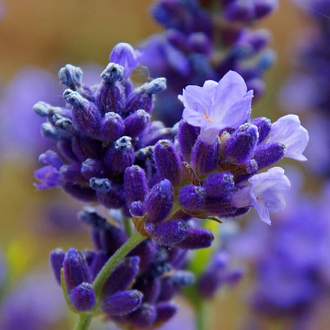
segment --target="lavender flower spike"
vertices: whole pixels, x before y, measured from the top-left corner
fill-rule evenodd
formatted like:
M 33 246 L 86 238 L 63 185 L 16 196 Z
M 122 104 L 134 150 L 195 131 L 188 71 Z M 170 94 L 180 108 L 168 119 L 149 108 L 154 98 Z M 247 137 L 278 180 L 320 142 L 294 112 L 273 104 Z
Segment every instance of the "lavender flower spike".
M 183 91 L 183 96 L 179 95 L 179 99 L 184 103 L 183 119 L 187 121 L 191 126 L 201 127 L 201 140 L 205 143 L 210 144 L 214 143 L 219 132 L 226 127 L 238 128 L 246 119 L 250 110 L 253 94 L 253 90 L 247 91 L 247 87 L 243 78 L 237 73 L 233 71 L 229 71 L 218 83 L 211 80 L 206 81 L 202 87 L 196 86 L 188 86 Z
M 267 142 L 280 142 L 286 146 L 286 150 L 285 157 L 292 158 L 299 161 L 305 161 L 308 159 L 302 154 L 305 149 L 307 145 L 309 140 L 309 136 L 308 132 L 300 123 L 299 116 L 290 114 L 279 118 L 276 122 L 272 124 L 270 136 Z
M 258 213 L 261 220 L 268 224 L 271 224 L 269 213 L 269 211 L 277 212 L 282 210 L 286 207 L 286 203 L 281 191 L 290 189 L 291 185 L 289 179 L 284 174 L 284 170 L 279 167 L 274 167 L 263 173 L 258 174 L 249 179 L 248 181 L 250 185 L 245 187 L 234 194 L 232 198 L 232 204 L 238 208 L 245 207 L 250 205 L 254 207 Z

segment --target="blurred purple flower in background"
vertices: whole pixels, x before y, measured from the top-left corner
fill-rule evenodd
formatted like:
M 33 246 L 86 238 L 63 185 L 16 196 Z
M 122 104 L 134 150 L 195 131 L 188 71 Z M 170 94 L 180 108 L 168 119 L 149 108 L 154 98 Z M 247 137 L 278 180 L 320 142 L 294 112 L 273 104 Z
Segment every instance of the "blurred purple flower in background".
M 324 299 L 328 293 L 330 281 L 330 268 L 329 247 L 330 229 L 328 205 L 329 201 L 328 184 L 320 195 L 316 197 L 296 192 L 296 196 L 290 199 L 290 207 L 276 215 L 272 222 L 272 226 L 268 228 L 255 221 L 251 221 L 245 230 L 230 242 L 230 251 L 235 255 L 251 261 L 256 273 L 250 303 L 256 312 L 270 318 L 280 316 L 286 316 L 294 324 L 301 321 L 302 317 L 312 319 L 315 305 Z
M 167 80 L 169 86 L 165 92 L 159 96 L 154 113 L 168 125 L 172 125 L 181 118 L 182 109 L 175 98 L 187 84 L 203 85 L 204 81 L 210 79 L 218 81 L 230 70 L 238 72 L 246 82 L 248 90 L 253 89 L 256 98 L 260 97 L 266 89 L 263 80 L 263 73 L 271 67 L 275 59 L 275 53 L 267 48 L 270 38 L 270 34 L 266 29 L 250 30 L 250 25 L 260 20 L 275 10 L 278 4 L 277 0 L 241 1 L 205 1 L 156 0 L 150 10 L 155 20 L 165 28 L 164 33 L 152 36 L 140 46 L 142 52 L 142 63 L 148 67 L 152 77 L 164 76 Z
M 20 283 L 16 284 L 14 289 L 8 292 L 7 296 L 3 300 L 1 304 L 0 319 L 0 325 L 2 330 L 44 330 L 56 325 L 60 320 L 64 318 L 65 312 L 65 301 L 62 293 L 51 278 L 41 270 L 28 274 Z
M 330 0 L 320 0 L 316 1 L 310 0 L 294 0 L 294 2 L 302 11 L 310 22 L 309 26 L 304 30 L 299 39 L 295 44 L 295 50 L 293 58 L 294 62 L 294 70 L 281 91 L 279 100 L 282 107 L 289 112 L 304 112 L 309 119 L 306 127 L 313 133 L 310 147 L 306 151 L 310 161 L 308 165 L 316 174 L 329 176 L 330 170 L 330 137 L 328 128 L 330 115 L 330 89 L 329 85 L 330 69 L 330 46 L 329 48 L 330 37 L 329 28 Z

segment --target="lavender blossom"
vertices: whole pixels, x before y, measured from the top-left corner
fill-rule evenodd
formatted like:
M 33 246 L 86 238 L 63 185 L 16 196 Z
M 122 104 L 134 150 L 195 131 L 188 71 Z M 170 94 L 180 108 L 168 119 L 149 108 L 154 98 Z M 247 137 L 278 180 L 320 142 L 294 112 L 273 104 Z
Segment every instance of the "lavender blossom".
M 246 119 L 250 109 L 253 95 L 253 91 L 247 92 L 247 87 L 242 77 L 235 72 L 229 71 L 218 83 L 210 80 L 205 82 L 202 88 L 198 86 L 188 86 L 183 91 L 183 95 L 179 97 L 185 106 L 182 117 L 188 123 L 193 126 L 197 126 L 201 128 L 201 140 L 206 143 L 212 145 L 221 130 L 227 127 L 238 128 Z

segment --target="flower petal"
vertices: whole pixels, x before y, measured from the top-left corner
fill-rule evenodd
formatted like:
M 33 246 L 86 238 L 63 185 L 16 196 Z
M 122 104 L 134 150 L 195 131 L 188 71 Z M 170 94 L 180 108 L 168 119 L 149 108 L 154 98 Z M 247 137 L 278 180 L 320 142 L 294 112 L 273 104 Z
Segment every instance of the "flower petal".
M 234 104 L 243 98 L 247 91 L 246 83 L 242 77 L 237 73 L 233 71 L 230 71 L 220 80 L 216 90 L 215 101 L 212 107 L 212 114 L 210 114 L 211 119 L 215 121 L 219 121 L 223 118 L 223 113 L 228 111 Z
M 236 128 L 240 126 L 246 119 L 248 115 L 251 108 L 251 106 L 253 95 L 253 91 L 251 90 L 240 100 L 235 103 L 228 111 L 223 114 L 222 120 L 222 124 L 223 128 L 228 127 Z
M 305 161 L 308 159 L 302 154 L 305 149 L 307 145 L 309 140 L 309 136 L 308 132 L 301 124 L 298 115 L 287 115 L 278 119 L 272 126 L 268 142 L 278 142 L 283 143 L 286 147 L 286 152 L 285 157 L 291 158 L 295 159 L 299 161 Z

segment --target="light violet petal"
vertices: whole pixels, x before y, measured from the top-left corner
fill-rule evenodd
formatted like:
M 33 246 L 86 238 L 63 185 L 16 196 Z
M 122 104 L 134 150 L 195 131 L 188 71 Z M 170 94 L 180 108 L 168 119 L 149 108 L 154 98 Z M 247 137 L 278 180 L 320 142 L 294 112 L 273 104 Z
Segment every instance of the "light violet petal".
M 213 145 L 215 142 L 217 138 L 219 131 L 220 130 L 212 128 L 206 127 L 208 128 L 202 127 L 201 129 L 200 136 L 201 140 L 205 143 L 211 145 Z
M 268 142 L 278 142 L 282 143 L 286 146 L 286 150 L 285 157 L 292 158 L 301 161 L 308 160 L 302 154 L 305 149 L 307 145 L 309 140 L 309 136 L 308 132 L 300 123 L 299 117 L 296 115 L 287 115 L 280 118 L 274 123 L 272 125 L 270 136 Z
M 234 193 L 231 200 L 232 205 L 237 208 L 240 208 L 249 206 L 251 203 L 250 190 L 250 186 L 247 186 L 243 188 Z
M 212 107 L 213 111 L 212 116 L 220 115 L 221 112 L 226 112 L 237 102 L 243 98 L 247 91 L 246 83 L 242 77 L 237 73 L 233 71 L 229 71 L 219 82 L 216 91 L 215 101 Z
M 182 118 L 188 123 L 193 126 L 199 127 L 203 127 L 207 125 L 207 122 L 202 115 L 202 114 L 196 111 L 193 111 L 190 109 L 185 108 L 183 111 Z
M 207 109 L 210 105 L 210 101 L 205 104 L 204 101 L 204 95 L 203 88 L 199 86 L 195 86 L 191 85 L 186 87 L 183 91 L 183 101 L 185 108 L 189 108 L 202 113 L 204 114 L 207 110 Z
M 268 189 L 268 190 L 258 197 L 269 211 L 274 212 L 278 212 L 283 210 L 286 206 L 286 202 L 284 197 L 280 191 L 276 189 Z
M 290 188 L 290 182 L 286 176 L 284 174 L 284 169 L 283 169 L 279 167 L 274 167 L 265 172 L 254 175 L 253 177 L 248 180 L 249 182 L 253 187 L 256 196 L 258 196 L 263 193 L 263 191 L 273 187 L 279 187 L 276 189 L 289 190 Z
M 229 127 L 236 128 L 240 126 L 246 119 L 250 110 L 253 96 L 253 91 L 251 90 L 240 100 L 233 105 L 227 112 L 225 112 L 222 118 L 222 123 L 223 127 Z
M 256 210 L 261 220 L 267 224 L 271 225 L 271 222 L 268 208 L 260 201 L 256 200 L 254 200 L 253 202 L 252 200 L 252 205 Z

